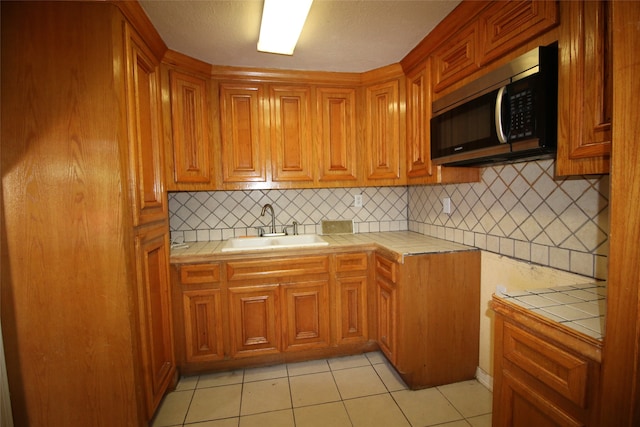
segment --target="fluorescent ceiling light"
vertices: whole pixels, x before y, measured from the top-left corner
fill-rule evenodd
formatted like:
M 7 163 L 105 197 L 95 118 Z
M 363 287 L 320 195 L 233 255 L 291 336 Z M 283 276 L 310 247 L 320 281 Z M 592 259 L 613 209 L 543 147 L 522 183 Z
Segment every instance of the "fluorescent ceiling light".
M 288 55 L 292 55 L 309 11 L 313 0 L 264 0 L 262 19 L 259 40 L 257 46 L 258 51 Z

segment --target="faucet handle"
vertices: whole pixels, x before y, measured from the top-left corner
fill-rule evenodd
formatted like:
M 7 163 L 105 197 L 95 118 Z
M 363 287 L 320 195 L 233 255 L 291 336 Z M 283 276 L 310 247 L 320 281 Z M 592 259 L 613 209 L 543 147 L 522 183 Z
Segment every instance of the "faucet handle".
M 298 235 L 298 222 L 294 220 L 292 224 L 283 226 L 283 232 L 287 235 L 289 235 L 288 229 L 291 228 L 293 229 L 293 234 L 291 235 Z
M 258 236 L 260 237 L 264 236 L 265 232 L 264 233 L 264 228 L 261 226 L 256 226 L 252 228 L 255 228 L 258 232 Z

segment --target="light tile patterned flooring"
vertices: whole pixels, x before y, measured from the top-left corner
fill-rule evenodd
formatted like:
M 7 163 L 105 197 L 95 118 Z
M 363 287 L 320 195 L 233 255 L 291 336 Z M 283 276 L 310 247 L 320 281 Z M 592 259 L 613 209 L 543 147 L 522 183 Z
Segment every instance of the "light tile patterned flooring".
M 404 427 L 444 426 L 451 427 L 490 427 L 491 421 L 492 393 L 475 380 L 415 391 L 409 390 L 381 353 L 373 352 L 360 355 L 209 374 L 182 378 L 176 389 L 165 397 L 153 421 L 152 427 L 192 426 L 197 427 Z

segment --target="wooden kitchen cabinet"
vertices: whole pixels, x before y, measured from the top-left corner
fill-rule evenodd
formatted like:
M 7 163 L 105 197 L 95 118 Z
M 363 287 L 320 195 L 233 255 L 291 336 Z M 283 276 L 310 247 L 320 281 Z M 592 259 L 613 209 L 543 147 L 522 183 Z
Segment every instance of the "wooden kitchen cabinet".
M 282 181 L 297 182 L 313 182 L 315 175 L 314 171 L 311 117 L 311 88 L 307 86 L 270 85 L 269 90 L 269 95 L 271 118 L 270 124 L 271 134 L 271 158 L 272 180 L 278 182 Z
M 365 101 L 366 109 L 365 117 L 367 160 L 365 178 L 369 183 L 380 182 L 382 186 L 385 182 L 396 183 L 401 178 L 400 161 L 400 108 L 399 79 L 395 79 L 385 82 L 371 85 L 366 87 L 366 97 Z
M 194 363 L 215 361 L 224 359 L 224 334 L 223 329 L 224 319 L 223 308 L 224 300 L 220 272 L 221 268 L 219 263 L 204 263 L 181 265 L 172 269 L 174 285 L 174 322 L 179 330 L 175 330 L 176 356 L 179 365 Z
M 229 299 L 230 337 L 231 346 L 230 351 L 230 357 L 245 357 L 271 354 L 280 352 L 282 348 L 281 343 L 281 335 L 279 289 L 279 285 L 275 284 L 264 285 L 232 287 L 228 289 Z
M 613 81 L 611 36 L 612 32 L 611 17 L 611 1 L 590 1 L 588 2 L 561 2 L 561 10 L 564 21 L 560 31 L 559 42 L 558 99 L 558 146 L 556 166 L 556 175 L 560 176 L 608 173 L 611 148 L 611 127 L 613 96 Z
M 336 312 L 335 316 L 336 332 L 336 341 L 338 345 L 354 342 L 360 342 L 369 340 L 368 311 L 368 288 L 369 278 L 368 274 L 369 256 L 366 252 L 335 254 L 335 261 L 336 283 L 335 300 Z
M 515 427 L 530 426 L 599 426 L 599 388 L 601 364 L 601 342 L 564 327 L 527 310 L 494 297 L 492 307 L 495 312 L 494 387 L 493 402 L 493 426 Z
M 392 364 L 397 367 L 397 318 L 398 310 L 396 285 L 395 280 L 397 264 L 380 256 L 376 256 L 376 293 L 377 315 L 377 340 L 381 350 Z
M 554 0 L 528 0 L 524 1 L 493 2 L 479 15 L 478 42 L 479 65 L 482 66 L 508 54 L 516 48 L 528 41 L 556 26 L 559 22 L 558 2 Z
M 125 29 L 127 111 L 130 151 L 129 163 L 131 192 L 134 205 L 134 225 L 136 226 L 158 221 L 166 221 L 168 213 L 165 194 L 163 169 L 164 161 L 164 152 L 163 141 L 161 137 L 162 121 L 160 94 L 160 62 L 142 38 L 131 25 L 127 23 Z
M 473 20 L 466 26 L 461 29 L 433 52 L 431 56 L 433 65 L 433 89 L 436 93 L 440 92 L 450 86 L 454 83 L 468 76 L 479 69 L 478 60 L 478 25 L 477 21 Z
M 375 269 L 376 276 L 378 327 L 378 339 L 380 347 L 409 387 L 415 389 L 457 382 L 474 378 L 478 362 L 480 287 L 480 251 L 467 251 L 410 256 L 405 256 L 402 262 L 377 254 Z
M 141 337 L 141 355 L 145 381 L 147 408 L 149 415 L 153 414 L 168 387 L 175 380 L 176 370 L 173 343 L 173 328 L 171 312 L 171 292 L 168 266 L 169 250 L 169 242 L 167 224 L 161 223 L 157 226 L 138 231 L 135 239 L 138 319 Z
M 219 87 L 220 97 L 220 118 L 222 151 L 221 162 L 222 174 L 224 183 L 267 183 L 267 159 L 269 154 L 268 133 L 266 125 L 269 116 L 265 109 L 265 90 L 262 84 L 244 83 L 220 83 Z
M 173 162 L 172 166 L 174 189 L 180 189 L 180 184 L 206 184 L 215 188 L 215 180 L 211 165 L 216 159 L 211 158 L 211 148 L 212 144 L 210 136 L 208 90 L 208 79 L 172 68 L 167 72 L 169 76 L 172 136 L 171 140 L 172 156 Z
M 283 351 L 296 351 L 330 346 L 330 340 L 329 283 L 327 279 L 317 281 L 306 281 L 281 285 L 282 299 L 282 313 Z
M 316 91 L 317 106 L 316 115 L 318 123 L 317 130 L 319 144 L 318 151 L 318 181 L 323 184 L 338 181 L 355 182 L 358 178 L 358 167 L 356 131 L 357 127 L 356 92 L 356 88 L 332 88 L 318 87 Z

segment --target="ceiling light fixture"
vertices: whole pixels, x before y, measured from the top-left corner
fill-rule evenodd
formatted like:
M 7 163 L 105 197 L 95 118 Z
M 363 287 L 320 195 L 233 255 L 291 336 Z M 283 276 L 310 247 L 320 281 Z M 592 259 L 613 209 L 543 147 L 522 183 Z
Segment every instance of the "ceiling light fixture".
M 264 0 L 264 4 L 259 38 L 257 46 L 258 51 L 288 55 L 292 55 L 305 22 L 313 0 Z

